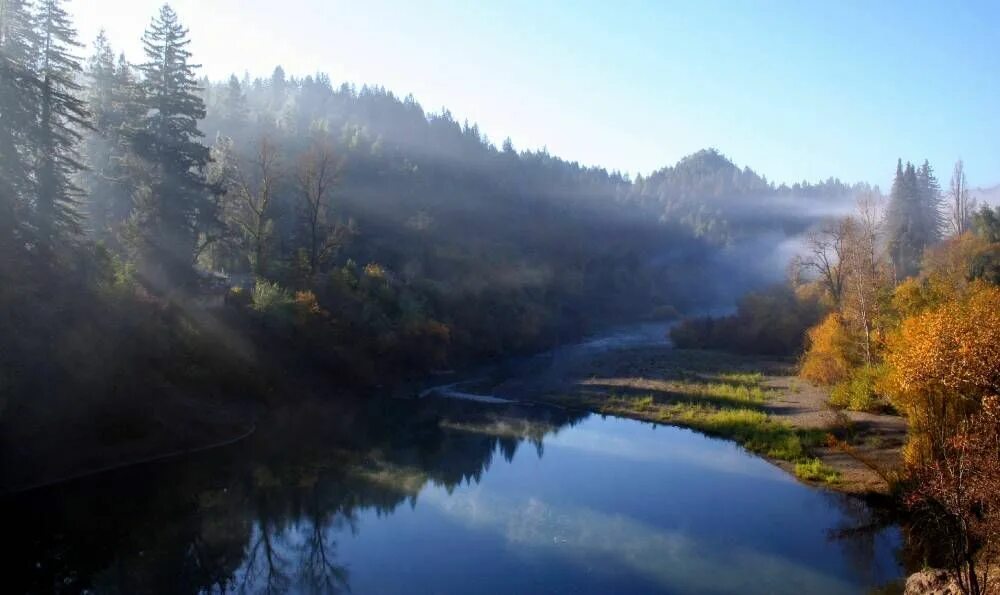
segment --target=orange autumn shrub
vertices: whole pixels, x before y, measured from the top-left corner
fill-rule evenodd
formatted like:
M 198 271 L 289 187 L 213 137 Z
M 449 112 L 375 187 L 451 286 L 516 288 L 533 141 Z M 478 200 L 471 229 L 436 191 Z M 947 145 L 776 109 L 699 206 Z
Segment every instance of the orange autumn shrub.
M 321 314 L 323 312 L 318 302 L 316 295 L 311 291 L 307 290 L 308 291 L 299 291 L 295 293 L 294 299 L 294 303 L 297 310 L 304 314 L 317 315 Z
M 887 366 L 883 389 L 893 405 L 907 416 L 911 431 L 911 439 L 906 454 L 908 462 L 917 463 L 924 457 L 932 454 L 952 435 L 963 420 L 978 410 L 985 395 L 1000 393 L 1000 288 L 980 282 L 969 285 L 967 296 L 905 318 L 897 331 L 889 338 L 885 359 Z
M 852 365 L 850 354 L 850 339 L 846 328 L 840 315 L 834 311 L 807 332 L 807 348 L 800 364 L 799 376 L 807 380 L 824 385 L 832 385 L 844 380 L 849 376 Z

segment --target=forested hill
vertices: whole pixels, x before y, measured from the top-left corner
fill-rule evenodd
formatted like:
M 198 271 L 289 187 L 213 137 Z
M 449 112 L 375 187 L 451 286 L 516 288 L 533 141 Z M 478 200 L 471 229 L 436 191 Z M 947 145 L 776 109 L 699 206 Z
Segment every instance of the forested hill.
M 765 251 L 818 217 L 815 203 L 840 203 L 855 189 L 833 181 L 817 185 L 775 186 L 748 169 L 739 169 L 715 150 L 698 153 L 644 179 L 582 166 L 539 151 L 519 151 L 508 141 L 495 146 L 473 125 L 458 122 L 447 112 L 429 114 L 411 97 L 401 99 L 382 88 L 335 85 L 325 76 L 288 77 L 280 67 L 263 79 L 200 80 L 181 17 L 164 5 L 144 34 L 145 57 L 120 56 L 102 35 L 86 59 L 77 59 L 74 26 L 57 0 L 31 8 L 21 2 L 10 5 L 0 56 L 0 109 L 10 126 L 0 130 L 4 188 L 0 195 L 1 334 L 12 339 L 0 357 L 0 382 L 16 395 L 51 393 L 126 394 L 131 383 L 169 388 L 187 382 L 193 392 L 227 368 L 216 361 L 237 354 L 279 368 L 290 360 L 368 384 L 391 377 L 547 348 L 604 324 L 721 305 L 763 279 L 728 247 L 753 237 Z M 83 359 L 99 363 L 80 365 L 81 345 L 93 346 Z M 45 39 L 46 60 L 36 55 Z
M 605 216 L 648 219 L 651 214 L 663 223 L 678 224 L 715 243 L 727 243 L 766 228 L 799 230 L 824 214 L 852 205 L 854 195 L 871 188 L 865 184 L 850 185 L 833 178 L 814 184 L 806 182 L 776 185 L 747 167 L 741 169 L 715 149 L 702 150 L 634 182 L 625 175 L 560 159 L 544 151 L 517 151 L 508 138 L 498 147 L 473 124 L 457 122 L 447 110 L 428 114 L 411 95 L 401 99 L 383 88 L 365 86 L 359 90 L 345 83 L 335 88 L 327 76 L 287 77 L 279 66 L 269 78 L 232 78 L 225 84 L 202 80 L 208 112 L 203 128 L 209 141 L 223 135 L 245 144 L 262 135 L 308 136 L 322 129 L 345 160 L 353 160 L 354 173 L 381 176 L 380 199 L 399 202 L 401 208 L 378 212 L 378 216 L 402 216 L 459 202 L 469 212 L 473 205 L 498 208 L 497 202 L 519 197 L 530 198 L 533 207 L 548 202 L 563 210 L 601 210 Z M 406 184 L 405 193 L 392 186 L 396 182 Z M 349 202 L 352 192 L 342 193 Z
M 651 258 L 661 263 L 685 260 L 727 266 L 712 253 L 725 245 L 777 231 L 779 236 L 798 233 L 825 215 L 851 207 L 855 194 L 869 187 L 830 180 L 817 184 L 775 185 L 748 168 L 741 169 L 715 150 L 701 151 L 635 182 L 620 173 L 581 166 L 540 151 L 517 151 L 508 139 L 497 147 L 473 125 L 457 122 L 447 110 L 428 114 L 413 97 L 400 98 L 380 87 L 335 86 L 325 75 L 289 78 L 279 66 L 270 77 L 217 82 L 201 81 L 208 115 L 201 125 L 218 156 L 228 152 L 234 160 L 246 159 L 265 138 L 275 152 L 275 168 L 289 170 L 319 141 L 336 159 L 337 183 L 330 198 L 337 217 L 354 222 L 357 235 L 339 253 L 358 262 L 377 262 L 406 277 L 444 281 L 449 288 L 483 287 L 502 278 L 504 285 L 550 281 L 554 269 L 577 273 L 593 306 L 632 316 L 656 303 L 683 307 L 724 302 L 753 280 L 728 278 L 733 285 L 719 289 L 713 280 L 691 285 L 678 279 L 692 270 L 677 271 L 675 278 L 643 267 Z M 294 187 L 279 193 L 271 208 L 278 237 L 294 238 L 296 221 Z M 229 262 L 228 270 L 240 270 L 240 262 Z
M 717 241 L 730 242 L 766 231 L 780 229 L 790 234 L 799 233 L 822 217 L 840 213 L 852 207 L 854 198 L 863 193 L 876 190 L 866 183 L 847 184 L 835 178 L 813 184 L 806 182 L 776 185 L 748 167 L 741 169 L 715 149 L 707 149 L 683 158 L 674 166 L 664 168 L 635 181 L 631 194 L 645 207 L 659 210 L 663 218 L 680 222 L 697 234 Z

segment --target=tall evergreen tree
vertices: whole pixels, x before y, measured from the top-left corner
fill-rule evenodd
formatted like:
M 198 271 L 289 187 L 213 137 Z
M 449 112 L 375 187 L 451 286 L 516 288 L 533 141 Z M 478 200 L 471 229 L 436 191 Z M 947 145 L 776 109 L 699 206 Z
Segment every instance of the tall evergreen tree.
M 34 195 L 34 178 L 32 174 L 32 157 L 29 141 L 34 124 L 38 92 L 38 81 L 34 74 L 33 48 L 36 46 L 31 14 L 25 0 L 0 0 L 0 250 L 12 248 L 23 241 L 27 226 L 27 208 Z
M 249 113 L 246 96 L 240 83 L 236 76 L 232 75 L 223 93 L 221 104 L 222 118 L 221 125 L 223 133 L 239 141 L 245 141 L 248 132 L 246 129 L 249 118 Z
M 907 161 L 905 168 L 899 159 L 886 215 L 886 227 L 889 251 L 897 279 L 916 274 L 925 249 L 940 240 L 942 231 L 941 194 L 940 186 L 927 161 L 918 169 Z
M 71 51 L 80 46 L 68 15 L 62 6 L 65 0 L 42 0 L 39 6 L 36 27 L 39 47 L 37 73 L 40 85 L 38 116 L 34 137 L 37 192 L 35 209 L 36 235 L 39 251 L 42 256 L 50 259 L 57 244 L 71 240 L 80 233 L 79 203 L 83 193 L 73 180 L 76 174 L 84 169 L 77 148 L 82 139 L 81 130 L 89 125 L 89 115 L 84 102 L 78 95 L 82 90 L 77 77 L 83 71 L 79 60 Z
M 129 131 L 136 129 L 145 110 L 140 101 L 138 82 L 124 56 L 120 55 L 117 62 L 103 30 L 95 42 L 93 55 L 88 63 L 87 74 L 90 81 L 87 100 L 89 109 L 93 115 L 93 129 L 87 134 L 86 145 L 87 162 L 89 169 L 85 178 L 85 185 L 88 191 L 88 213 L 91 229 L 97 238 L 109 240 L 131 212 L 131 200 Z
M 944 216 L 944 207 L 941 186 L 926 158 L 916 173 L 918 185 L 918 207 L 920 215 L 921 232 L 925 241 L 924 246 L 938 242 L 942 237 L 945 225 Z
M 102 237 L 108 224 L 108 197 L 112 190 L 107 170 L 111 160 L 111 143 L 109 137 L 115 112 L 114 100 L 115 76 L 115 57 L 103 28 L 94 42 L 94 53 L 88 61 L 86 73 L 89 79 L 89 85 L 87 91 L 87 103 L 93 117 L 93 130 L 86 135 L 85 154 L 89 170 L 84 183 L 86 187 L 88 198 L 87 211 L 90 227 L 97 237 Z
M 134 136 L 134 149 L 147 162 L 145 186 L 136 205 L 136 223 L 141 272 L 153 283 L 182 283 L 190 279 L 200 234 L 216 221 L 215 206 L 205 176 L 205 168 L 209 160 L 209 148 L 197 141 L 202 135 L 197 122 L 205 117 L 205 108 L 194 74 L 197 65 L 190 64 L 188 32 L 169 5 L 164 5 L 145 33 L 143 40 L 147 61 L 139 67 L 144 76 L 142 101 L 147 112 Z

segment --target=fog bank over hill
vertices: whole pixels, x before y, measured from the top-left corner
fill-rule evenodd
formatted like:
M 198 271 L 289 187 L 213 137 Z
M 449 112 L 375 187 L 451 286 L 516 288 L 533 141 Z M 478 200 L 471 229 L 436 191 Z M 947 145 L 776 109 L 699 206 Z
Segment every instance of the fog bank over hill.
M 698 286 L 697 299 L 676 295 L 669 300 L 680 306 L 697 303 L 723 305 L 748 288 L 780 278 L 787 260 L 787 242 L 824 218 L 850 212 L 859 193 L 871 190 L 867 184 L 847 184 L 833 178 L 817 183 L 775 184 L 748 167 L 740 168 L 715 149 L 702 150 L 645 177 L 633 179 L 621 173 L 566 161 L 545 151 L 520 151 L 508 140 L 496 145 L 472 123 L 455 121 L 450 112 L 427 113 L 414 97 L 401 98 L 380 87 L 335 86 L 324 74 L 295 79 L 278 67 L 270 77 L 203 83 L 208 115 L 203 125 L 208 142 L 231 138 L 233 154 L 243 155 L 265 136 L 293 162 L 309 138 L 327 138 L 342 167 L 335 201 L 339 216 L 356 221 L 362 234 L 342 253 L 358 261 L 378 260 L 398 272 L 434 276 L 445 270 L 438 257 L 407 248 L 420 237 L 433 237 L 437 246 L 447 242 L 474 255 L 486 241 L 495 257 L 508 247 L 520 253 L 516 273 L 509 269 L 497 278 L 548 282 L 554 271 L 567 269 L 537 260 L 569 246 L 562 232 L 582 225 L 590 230 L 572 246 L 591 272 L 608 266 L 608 259 L 624 258 L 644 267 L 692 261 L 691 252 L 713 264 L 704 284 L 688 284 L 685 293 Z M 274 202 L 276 230 L 293 223 L 292 209 L 280 197 Z M 679 289 L 667 271 L 649 272 L 653 284 L 666 282 L 673 296 Z

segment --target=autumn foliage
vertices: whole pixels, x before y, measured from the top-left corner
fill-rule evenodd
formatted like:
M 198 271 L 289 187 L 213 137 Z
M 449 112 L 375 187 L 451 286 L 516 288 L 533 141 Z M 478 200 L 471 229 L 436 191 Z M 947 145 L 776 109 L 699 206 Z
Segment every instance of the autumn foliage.
M 801 362 L 799 375 L 803 378 L 822 385 L 832 385 L 842 381 L 849 376 L 852 365 L 850 354 L 850 338 L 839 313 L 833 312 L 807 332 L 807 350 Z
M 912 479 L 913 488 L 907 496 L 907 503 L 936 547 L 942 549 L 948 566 L 956 570 L 955 577 L 962 592 L 976 595 L 991 592 L 997 585 L 995 562 L 1000 556 L 1000 397 L 990 396 L 984 399 L 979 412 L 961 421 L 955 434 L 941 444 L 937 456 L 914 467 Z
M 948 302 L 903 320 L 898 331 L 890 337 L 886 354 L 887 372 L 884 380 L 886 393 L 893 405 L 907 416 L 911 429 L 911 439 L 907 454 L 907 461 L 917 462 L 919 458 L 933 454 L 952 434 L 962 419 L 978 410 L 985 395 L 1000 393 L 1000 288 L 979 282 L 971 286 L 967 298 Z

